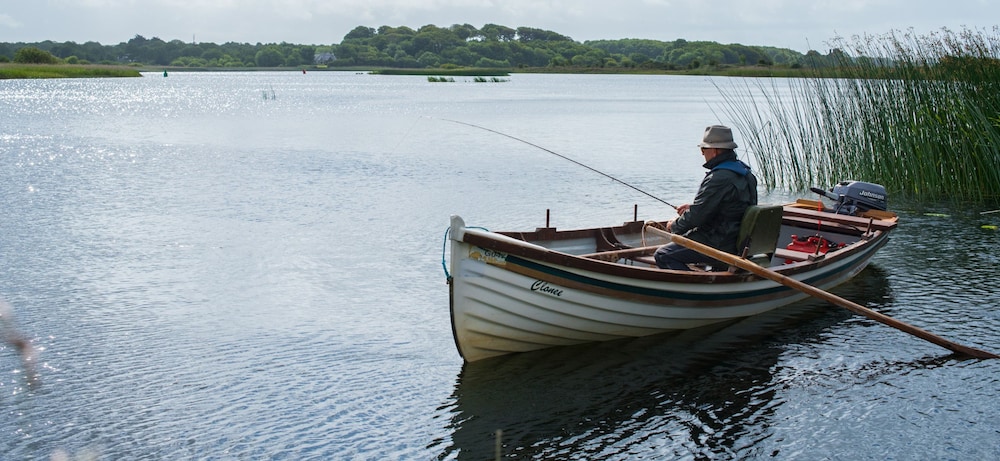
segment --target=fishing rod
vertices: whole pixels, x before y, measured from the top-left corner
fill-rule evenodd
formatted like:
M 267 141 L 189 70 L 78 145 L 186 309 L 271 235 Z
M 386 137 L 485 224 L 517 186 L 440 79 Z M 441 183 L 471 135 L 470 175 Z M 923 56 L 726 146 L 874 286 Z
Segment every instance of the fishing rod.
M 492 129 L 466 122 L 448 119 L 441 119 L 441 120 L 468 126 L 486 131 L 512 139 L 537 148 L 588 169 L 645 195 L 651 198 L 669 206 L 676 211 L 678 207 L 635 186 L 610 175 L 571 158 L 520 138 Z

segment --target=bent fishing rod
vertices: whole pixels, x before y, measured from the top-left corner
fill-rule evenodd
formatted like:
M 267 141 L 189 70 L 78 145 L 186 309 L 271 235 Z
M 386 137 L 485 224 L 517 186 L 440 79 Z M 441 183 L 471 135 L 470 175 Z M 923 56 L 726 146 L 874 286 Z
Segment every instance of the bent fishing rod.
M 441 120 L 468 126 L 486 131 L 512 139 L 542 150 L 590 170 L 614 181 L 626 186 L 651 198 L 669 206 L 676 211 L 678 207 L 635 186 L 594 168 L 566 156 L 520 138 L 492 129 L 466 122 L 448 119 L 439 119 Z

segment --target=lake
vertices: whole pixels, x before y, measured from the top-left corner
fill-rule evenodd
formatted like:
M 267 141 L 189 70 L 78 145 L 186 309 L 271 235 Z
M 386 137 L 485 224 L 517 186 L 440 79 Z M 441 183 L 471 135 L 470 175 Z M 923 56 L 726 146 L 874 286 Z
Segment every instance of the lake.
M 1000 459 L 1000 361 L 971 360 L 821 301 L 807 300 L 755 318 L 689 334 L 561 348 L 464 365 L 452 341 L 443 253 L 449 215 L 459 214 L 471 225 L 506 231 L 544 226 L 547 210 L 556 228 L 592 227 L 639 219 L 671 219 L 670 207 L 565 159 L 561 154 L 677 205 L 691 200 L 703 173 L 697 145 L 706 124 L 728 123 L 717 85 L 741 84 L 739 79 L 669 76 L 513 75 L 504 82 L 428 82 L 426 78 L 345 72 L 177 72 L 134 79 L 0 80 L 0 296 L 12 306 L 12 323 L 36 349 L 39 387 L 28 386 L 26 369 L 11 345 L 0 345 L 0 451 L 5 459 L 353 459 L 476 460 L 503 459 Z M 889 197 L 890 208 L 900 213 L 902 225 L 865 271 L 834 293 L 959 343 L 1000 352 L 1000 299 L 995 280 L 1000 233 L 980 226 L 1000 223 L 1000 212 L 946 204 L 917 206 Z M 782 191 L 762 195 L 761 203 L 781 203 L 797 195 Z

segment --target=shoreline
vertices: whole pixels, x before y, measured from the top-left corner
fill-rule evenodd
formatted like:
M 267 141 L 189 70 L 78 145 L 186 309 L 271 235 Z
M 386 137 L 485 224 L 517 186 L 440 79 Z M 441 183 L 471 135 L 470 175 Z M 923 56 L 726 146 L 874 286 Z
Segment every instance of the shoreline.
M 503 77 L 515 73 L 593 74 L 649 75 L 676 75 L 791 78 L 802 77 L 815 77 L 818 73 L 817 69 L 768 66 L 739 66 L 703 67 L 691 69 L 605 68 L 570 67 L 520 68 L 383 68 L 361 67 L 265 67 L 191 67 L 79 64 L 36 64 L 0 63 L 0 79 L 89 78 L 142 77 L 141 73 L 204 72 L 251 72 L 255 71 L 320 72 L 336 71 L 347 72 L 365 72 L 380 75 Z M 836 74 L 837 70 L 827 70 L 824 74 Z

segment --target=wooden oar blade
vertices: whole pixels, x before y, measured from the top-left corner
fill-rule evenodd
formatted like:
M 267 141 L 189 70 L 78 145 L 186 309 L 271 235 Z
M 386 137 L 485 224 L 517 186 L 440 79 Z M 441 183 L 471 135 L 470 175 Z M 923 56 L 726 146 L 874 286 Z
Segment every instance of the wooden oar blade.
M 653 226 L 647 226 L 645 230 L 668 238 L 673 242 L 713 258 L 789 287 L 845 308 L 853 312 L 915 336 L 960 354 L 982 359 L 994 359 L 1000 356 L 983 350 L 961 345 L 881 313 L 872 310 L 838 296 L 758 265 L 752 262 L 694 241 L 679 235 L 673 234 Z

